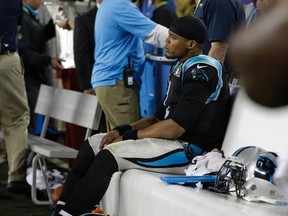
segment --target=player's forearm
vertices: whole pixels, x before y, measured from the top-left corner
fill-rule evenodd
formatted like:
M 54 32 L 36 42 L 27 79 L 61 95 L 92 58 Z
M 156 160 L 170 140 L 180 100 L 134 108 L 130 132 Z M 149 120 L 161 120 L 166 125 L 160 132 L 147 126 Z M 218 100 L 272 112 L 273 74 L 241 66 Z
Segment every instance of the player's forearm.
M 212 42 L 211 44 L 211 48 L 208 54 L 210 57 L 214 57 L 213 58 L 218 60 L 222 63 L 224 63 L 225 59 L 225 57 L 227 53 L 229 47 L 228 43 L 224 42 Z
M 137 130 L 141 129 L 146 128 L 160 121 L 155 117 L 153 116 L 149 117 L 146 117 L 139 120 L 131 124 L 130 124 L 132 128 Z
M 153 138 L 172 139 L 176 139 L 180 137 L 180 136 L 184 134 L 185 130 L 181 127 L 175 122 L 171 119 L 167 119 L 169 120 L 160 121 L 157 123 L 151 126 L 144 129 L 138 131 L 137 136 L 138 134 L 138 139 L 149 138 Z
M 160 48 L 164 48 L 165 44 L 165 40 L 168 36 L 168 28 L 167 28 L 163 26 L 158 24 L 150 33 L 145 39 L 144 42 L 145 42 L 152 45 Z

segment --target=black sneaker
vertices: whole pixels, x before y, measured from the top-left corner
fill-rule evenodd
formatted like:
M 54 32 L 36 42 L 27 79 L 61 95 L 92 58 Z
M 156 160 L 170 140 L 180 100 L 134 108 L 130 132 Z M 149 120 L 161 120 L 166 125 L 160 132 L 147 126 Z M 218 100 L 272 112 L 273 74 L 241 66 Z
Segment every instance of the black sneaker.
M 12 193 L 23 194 L 27 196 L 27 197 L 31 197 L 31 186 L 25 181 L 14 181 L 7 184 L 7 190 Z
M 27 198 L 31 199 L 31 186 L 25 181 L 14 181 L 7 184 L 7 190 L 12 193 L 18 194 L 22 194 L 26 196 Z M 36 190 L 36 195 L 39 199 L 40 200 L 46 200 L 47 198 L 43 192 L 37 189 Z

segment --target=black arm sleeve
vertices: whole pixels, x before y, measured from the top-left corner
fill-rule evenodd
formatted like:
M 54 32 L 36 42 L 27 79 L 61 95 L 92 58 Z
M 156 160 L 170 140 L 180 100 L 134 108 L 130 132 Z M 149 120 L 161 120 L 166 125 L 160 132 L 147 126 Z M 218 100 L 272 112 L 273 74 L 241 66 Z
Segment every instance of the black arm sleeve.
M 47 41 L 51 39 L 56 36 L 56 33 L 55 26 L 52 19 L 50 19 L 48 23 L 44 26 L 44 31 L 45 41 Z
M 202 113 L 209 97 L 215 91 L 218 80 L 217 72 L 214 67 L 207 67 L 200 70 L 196 68 L 191 68 L 186 72 L 184 76 L 183 87 L 183 92 L 181 96 L 173 114 L 172 119 L 176 122 L 182 127 L 187 130 L 189 128 L 194 124 Z M 186 120 L 189 119 L 189 121 Z
M 157 113 L 156 111 L 155 117 L 159 119 L 160 120 L 164 120 L 165 112 L 166 108 L 164 104 L 164 99 L 159 105 L 158 109 L 157 107 Z
M 203 110 L 206 102 L 209 96 L 209 92 L 207 88 L 203 85 L 201 83 L 195 82 L 191 82 L 191 83 L 185 85 L 184 91 L 181 97 L 172 117 L 173 120 L 182 127 L 186 130 L 191 127 Z M 189 121 L 186 120 L 189 119 Z

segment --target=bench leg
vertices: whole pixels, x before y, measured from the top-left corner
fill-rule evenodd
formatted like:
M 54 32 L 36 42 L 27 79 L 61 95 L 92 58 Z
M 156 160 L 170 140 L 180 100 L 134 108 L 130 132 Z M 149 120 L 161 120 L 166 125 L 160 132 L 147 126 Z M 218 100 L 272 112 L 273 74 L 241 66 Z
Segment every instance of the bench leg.
M 49 186 L 47 177 L 46 172 L 47 168 L 44 157 L 42 155 L 38 154 L 35 154 L 37 155 L 33 158 L 32 165 L 32 179 L 31 194 L 31 198 L 34 203 L 38 205 L 45 204 L 52 204 L 51 193 L 50 187 Z M 37 196 L 36 177 L 37 165 L 38 163 L 41 171 L 42 171 L 46 187 L 46 191 L 48 196 L 48 200 L 42 200 L 44 201 L 38 200 Z
M 29 167 L 31 163 L 32 165 L 32 161 L 34 157 L 36 154 L 35 152 L 31 151 L 28 156 L 26 162 L 27 160 L 27 164 Z

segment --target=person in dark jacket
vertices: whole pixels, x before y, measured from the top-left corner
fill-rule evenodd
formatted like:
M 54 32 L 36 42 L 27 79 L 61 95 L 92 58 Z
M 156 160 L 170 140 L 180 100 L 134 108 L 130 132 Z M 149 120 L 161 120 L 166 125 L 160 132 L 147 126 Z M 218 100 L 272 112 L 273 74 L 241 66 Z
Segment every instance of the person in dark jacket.
M 50 65 L 55 69 L 63 69 L 61 64 L 61 60 L 57 57 L 51 57 L 45 53 L 46 42 L 55 36 L 55 27 L 53 23 L 52 18 L 44 27 L 40 22 L 38 17 L 37 10 L 41 4 L 41 0 L 23 0 L 23 18 L 21 31 L 18 35 L 19 45 L 19 54 L 23 60 L 25 71 L 25 76 L 24 74 L 26 88 L 30 110 L 30 123 L 28 129 L 29 133 L 34 133 L 36 120 L 36 115 L 34 112 L 38 95 L 39 90 L 41 84 L 48 84 L 49 77 L 45 69 Z
M 195 11 L 194 15 L 202 20 L 206 26 L 208 35 L 207 39 L 204 44 L 203 50 L 203 54 L 208 55 L 218 60 L 224 64 L 228 75 L 229 75 L 230 82 L 237 84 L 238 80 L 238 75 L 236 69 L 231 67 L 231 64 L 229 58 L 229 40 L 235 31 L 237 29 L 243 25 L 245 25 L 245 12 L 242 0 L 199 0 Z
M 91 84 L 91 75 L 93 67 L 94 61 L 94 50 L 95 46 L 94 33 L 94 24 L 97 11 L 98 7 L 96 7 L 84 14 L 76 18 L 75 17 L 74 32 L 74 59 L 76 67 L 76 71 L 78 76 L 80 87 L 80 91 L 87 93 L 95 94 Z

